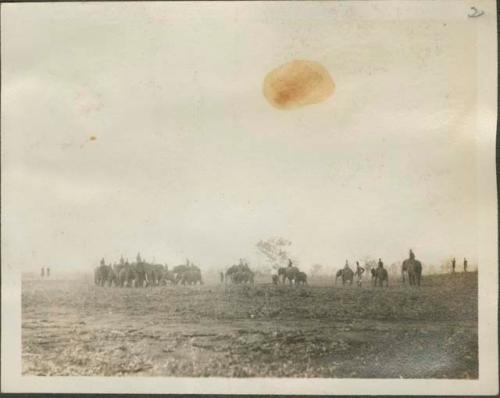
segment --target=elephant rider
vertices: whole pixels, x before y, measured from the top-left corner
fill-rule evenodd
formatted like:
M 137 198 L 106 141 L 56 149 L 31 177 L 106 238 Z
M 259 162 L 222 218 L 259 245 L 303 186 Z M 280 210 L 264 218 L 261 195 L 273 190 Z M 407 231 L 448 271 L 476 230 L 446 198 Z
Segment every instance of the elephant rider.
M 413 260 L 414 258 L 415 260 L 415 255 L 413 251 L 412 250 L 411 248 L 409 251 L 409 258 Z
M 351 270 L 350 266 L 349 265 L 348 261 L 347 259 L 344 267 L 344 270 Z
M 383 263 L 381 259 L 382 258 L 379 258 L 378 263 L 378 269 L 383 269 L 384 267 Z M 413 252 L 410 251 L 410 258 L 413 254 L 413 259 L 414 257 Z

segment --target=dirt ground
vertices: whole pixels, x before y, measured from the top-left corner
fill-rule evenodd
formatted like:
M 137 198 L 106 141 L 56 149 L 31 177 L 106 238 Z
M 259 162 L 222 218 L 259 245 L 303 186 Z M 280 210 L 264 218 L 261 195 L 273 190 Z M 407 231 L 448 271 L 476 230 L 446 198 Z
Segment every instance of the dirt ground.
M 275 286 L 263 283 L 252 286 L 228 286 L 213 284 L 198 286 L 169 286 L 146 288 L 94 287 L 90 277 L 64 280 L 23 279 L 22 292 L 23 375 L 101 375 L 267 377 L 408 378 L 478 378 L 477 297 L 477 273 L 463 274 L 425 276 L 421 288 L 410 288 L 394 281 L 389 288 L 337 286 L 311 282 L 308 286 Z

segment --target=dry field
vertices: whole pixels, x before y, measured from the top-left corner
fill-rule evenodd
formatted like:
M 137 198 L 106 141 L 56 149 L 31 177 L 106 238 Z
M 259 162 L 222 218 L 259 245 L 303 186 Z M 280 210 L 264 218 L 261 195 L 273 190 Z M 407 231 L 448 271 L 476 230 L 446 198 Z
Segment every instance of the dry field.
M 477 273 L 463 274 L 424 276 L 421 288 L 409 288 L 394 281 L 389 288 L 330 286 L 311 283 L 306 287 L 276 286 L 264 283 L 253 286 L 225 286 L 216 284 L 199 286 L 169 286 L 149 288 L 115 288 L 93 286 L 90 278 L 59 280 L 24 279 L 22 287 L 22 318 L 23 374 L 28 375 L 94 375 L 270 377 L 453 378 L 478 378 L 477 325 Z

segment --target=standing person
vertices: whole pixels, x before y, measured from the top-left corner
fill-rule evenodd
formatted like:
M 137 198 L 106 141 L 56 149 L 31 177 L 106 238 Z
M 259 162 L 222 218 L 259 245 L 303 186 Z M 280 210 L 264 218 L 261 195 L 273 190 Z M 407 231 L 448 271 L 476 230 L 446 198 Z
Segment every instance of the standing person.
M 455 273 L 456 264 L 456 260 L 457 259 L 453 258 L 452 263 L 452 273 Z
M 466 258 L 464 258 L 463 267 L 464 265 L 464 272 L 467 272 L 467 269 L 468 263 Z
M 362 267 L 360 265 L 358 261 L 356 261 L 356 269 L 355 274 L 357 277 L 357 284 L 360 288 L 362 284 L 362 275 L 365 271 L 366 270 Z
M 50 269 L 51 268 L 47 267 L 47 272 L 46 273 L 47 277 L 50 277 Z
M 41 277 L 43 278 L 45 275 L 45 269 L 43 266 L 41 269 Z

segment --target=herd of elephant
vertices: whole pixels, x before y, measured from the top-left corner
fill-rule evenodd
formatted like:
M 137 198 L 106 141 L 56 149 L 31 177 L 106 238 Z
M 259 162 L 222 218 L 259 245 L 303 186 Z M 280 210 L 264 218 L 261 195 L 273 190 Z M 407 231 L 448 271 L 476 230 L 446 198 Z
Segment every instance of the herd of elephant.
M 288 281 L 289 284 L 296 284 L 298 285 L 303 284 L 307 284 L 307 274 L 301 271 L 295 266 L 289 266 L 287 267 L 280 267 L 277 274 L 272 277 L 273 284 L 279 284 L 280 282 L 284 284 Z
M 170 270 L 167 265 L 156 264 L 145 262 L 138 255 L 136 263 L 131 263 L 122 260 L 119 264 L 106 265 L 103 259 L 95 270 L 94 279 L 97 286 L 135 287 L 156 286 L 169 283 L 174 284 L 190 285 L 203 284 L 203 281 L 200 268 L 188 261 L 184 265 L 179 265 Z M 272 282 L 276 285 L 280 283 L 285 284 L 307 284 L 307 275 L 290 263 L 287 267 L 279 268 L 277 274 L 272 276 Z M 229 281 L 234 284 L 254 283 L 254 273 L 245 262 L 240 262 L 240 264 L 231 266 L 225 274 L 221 273 L 221 280 Z M 403 284 L 407 278 L 410 286 L 420 286 L 422 271 L 422 265 L 420 261 L 416 260 L 414 254 L 410 250 L 410 258 L 403 261 L 401 269 Z M 372 285 L 377 286 L 388 286 L 389 280 L 388 271 L 382 266 L 371 269 Z M 335 284 L 340 277 L 343 285 L 353 283 L 355 272 L 347 266 L 337 271 L 335 279 Z M 358 284 L 361 285 L 361 277 L 358 277 Z
M 166 266 L 144 262 L 114 264 L 114 265 L 107 265 L 103 262 L 95 269 L 94 276 L 95 285 L 102 286 L 133 287 L 158 286 L 169 283 L 186 285 L 203 284 L 203 281 L 200 269 L 196 266 L 192 264 L 180 265 L 175 267 L 171 270 Z
M 420 286 L 422 274 L 422 265 L 420 261 L 416 260 L 412 252 L 411 251 L 410 257 L 402 262 L 401 271 L 402 281 L 403 285 L 407 279 L 410 286 Z M 371 278 L 373 286 L 387 287 L 389 282 L 389 275 L 386 269 L 382 267 L 378 267 L 376 268 L 371 268 Z M 335 279 L 335 284 L 340 277 L 343 285 L 348 284 L 352 285 L 355 274 L 353 270 L 347 267 L 337 271 Z M 359 286 L 361 279 L 358 279 Z

